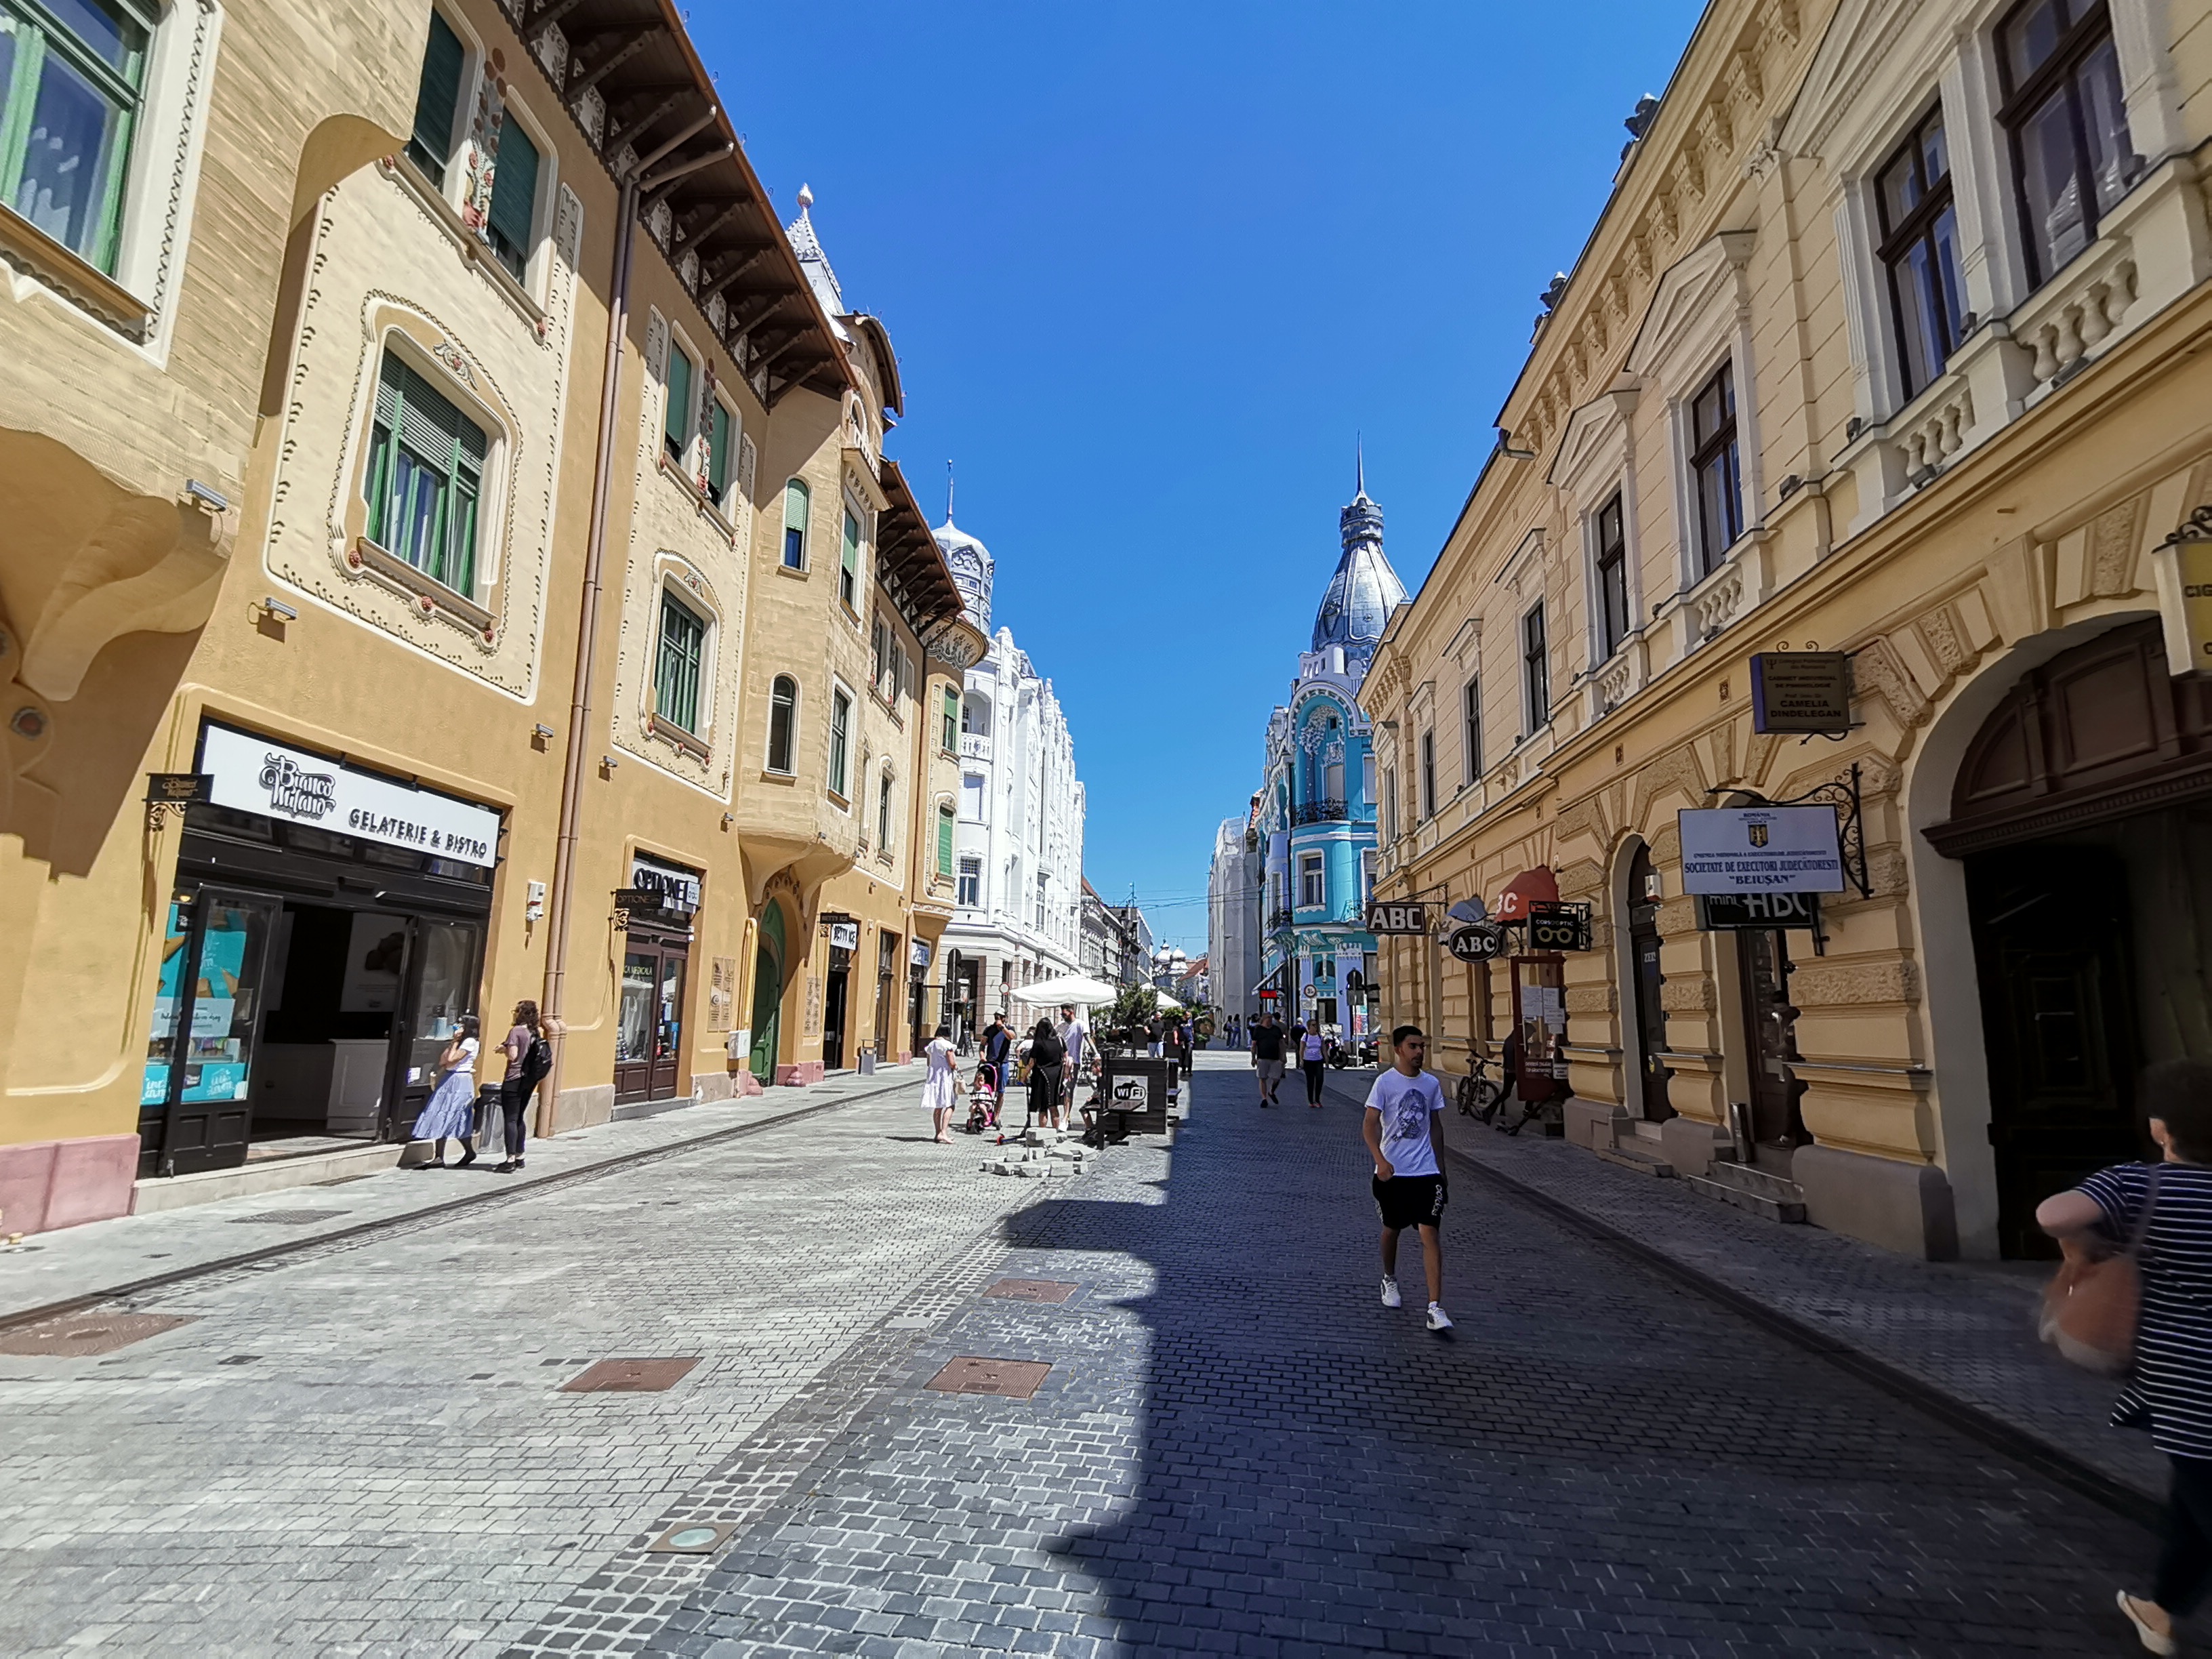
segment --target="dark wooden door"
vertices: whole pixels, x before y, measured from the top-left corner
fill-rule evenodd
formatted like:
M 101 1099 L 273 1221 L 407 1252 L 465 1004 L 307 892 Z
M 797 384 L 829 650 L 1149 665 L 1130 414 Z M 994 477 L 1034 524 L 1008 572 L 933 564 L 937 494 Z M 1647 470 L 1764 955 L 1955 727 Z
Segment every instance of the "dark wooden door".
M 2045 845 L 1978 855 L 1966 862 L 1990 1085 L 1990 1139 L 1996 1155 L 2001 1249 L 2008 1257 L 2050 1257 L 2057 1251 L 2033 1219 L 2038 1203 L 2097 1169 L 2145 1154 L 2148 1149 L 2134 1117 L 2132 1083 L 2137 1060 L 2129 962 L 2125 875 L 2118 859 L 2100 848 Z
M 842 1069 L 846 1065 L 845 1048 L 849 966 L 835 964 L 829 971 L 823 1014 L 823 1055 L 825 1070 Z
M 1803 1089 L 1790 1067 L 1800 1057 L 1793 1035 L 1796 1009 L 1789 1001 L 1788 979 L 1791 968 L 1784 933 L 1778 930 L 1744 930 L 1736 933 L 1748 1051 L 1751 1129 L 1759 1163 L 1785 1170 L 1791 1152 L 1809 1140 L 1798 1105 Z
M 688 940 L 664 938 L 633 926 L 626 945 L 621 981 L 614 1082 L 618 1103 L 665 1099 L 676 1094 L 680 1067 L 681 1040 L 690 945 Z
M 283 906 L 276 896 L 209 887 L 173 907 L 141 1103 L 141 1175 L 168 1176 L 240 1165 L 246 1158 L 251 1125 L 250 1087 L 259 1036 L 268 946 Z

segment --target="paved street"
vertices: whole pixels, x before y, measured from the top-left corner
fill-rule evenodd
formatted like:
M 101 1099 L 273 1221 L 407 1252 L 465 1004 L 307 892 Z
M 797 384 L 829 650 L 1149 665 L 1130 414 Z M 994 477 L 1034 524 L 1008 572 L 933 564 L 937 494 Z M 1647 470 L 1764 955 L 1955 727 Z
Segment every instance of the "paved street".
M 1725 1310 L 1464 1174 L 1448 1220 L 1455 1334 L 1421 1330 L 1416 1254 L 1401 1264 L 1408 1308 L 1378 1307 L 1353 1074 L 1337 1079 L 1326 1109 L 1256 1110 L 1239 1056 L 1206 1055 L 1178 1143 L 1120 1150 L 1071 1184 L 980 1176 L 976 1147 L 933 1148 L 917 1107 L 884 1100 L 145 1296 L 136 1308 L 196 1320 L 101 1359 L 0 1358 L 0 1653 L 1240 1653 L 2120 1654 L 2109 1588 L 2148 1565 L 2146 1535 Z M 605 1357 L 700 1357 L 666 1393 L 562 1394 L 557 1385 Z M 1050 1366 L 1030 1400 L 935 1393 L 925 1384 L 963 1355 Z M 711 1558 L 641 1548 L 679 1521 L 734 1528 Z M 1056 1304 L 987 1294 L 1006 1278 L 1074 1286 Z

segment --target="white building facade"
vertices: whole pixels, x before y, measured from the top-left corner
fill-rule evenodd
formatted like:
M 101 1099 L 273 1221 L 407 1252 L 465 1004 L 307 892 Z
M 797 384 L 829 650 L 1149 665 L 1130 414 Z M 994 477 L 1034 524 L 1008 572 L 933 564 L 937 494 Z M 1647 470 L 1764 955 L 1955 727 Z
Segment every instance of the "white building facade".
M 934 534 L 968 602 L 968 618 L 992 641 L 988 655 L 966 672 L 960 720 L 961 775 L 955 836 L 956 915 L 943 936 L 950 1017 L 957 1040 L 969 1040 L 995 1015 L 1021 1015 L 1012 994 L 1024 984 L 1077 971 L 1083 959 L 1082 892 L 1085 804 L 1066 721 L 1052 688 L 1007 629 L 990 629 L 990 605 L 994 561 L 983 543 L 959 530 L 949 518 Z
M 1233 1013 L 1248 1021 L 1258 1010 L 1265 863 L 1254 813 L 1224 820 L 1218 830 L 1208 884 L 1208 962 L 1214 1002 L 1224 1018 Z

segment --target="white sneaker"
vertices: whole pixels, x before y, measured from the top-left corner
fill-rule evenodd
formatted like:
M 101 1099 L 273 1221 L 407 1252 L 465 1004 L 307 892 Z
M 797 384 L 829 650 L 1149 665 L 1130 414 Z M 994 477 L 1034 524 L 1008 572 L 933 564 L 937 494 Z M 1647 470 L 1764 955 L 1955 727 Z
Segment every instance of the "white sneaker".
M 1397 1309 L 1403 1304 L 1397 1282 L 1394 1277 L 1386 1275 L 1382 1279 L 1380 1293 L 1382 1304 L 1386 1308 Z
M 1446 1330 L 1453 1328 L 1453 1322 L 1438 1304 L 1432 1302 L 1428 1304 L 1426 1322 L 1427 1328 L 1432 1331 Z

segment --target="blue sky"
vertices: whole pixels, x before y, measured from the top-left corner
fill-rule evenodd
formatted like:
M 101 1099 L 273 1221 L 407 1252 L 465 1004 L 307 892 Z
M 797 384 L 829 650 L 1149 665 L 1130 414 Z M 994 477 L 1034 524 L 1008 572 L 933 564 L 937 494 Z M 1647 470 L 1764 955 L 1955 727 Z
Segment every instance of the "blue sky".
M 1491 0 L 1060 4 L 849 2 L 700 8 L 688 21 L 783 217 L 803 181 L 848 303 L 884 318 L 900 355 L 908 414 L 887 443 L 938 518 L 945 459 L 957 464 L 959 521 L 997 557 L 995 614 L 1051 678 L 1066 709 L 1089 797 L 1087 875 L 1110 900 L 1135 890 L 1163 940 L 1201 951 L 1212 833 L 1257 787 L 1267 710 L 1283 696 L 1337 555 L 1336 512 L 1352 491 L 1354 433 L 1364 434 L 1369 490 L 1386 510 L 1386 547 L 1409 590 L 1419 587 L 1493 439 L 1492 422 L 1523 356 L 1545 282 L 1571 263 L 1605 198 L 1637 96 L 1662 89 L 1698 14 L 1695 0 L 1583 0 L 1571 7 L 1511 7 Z

